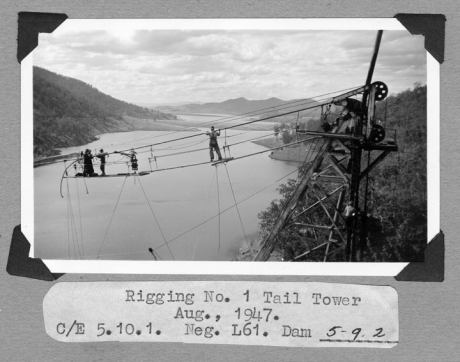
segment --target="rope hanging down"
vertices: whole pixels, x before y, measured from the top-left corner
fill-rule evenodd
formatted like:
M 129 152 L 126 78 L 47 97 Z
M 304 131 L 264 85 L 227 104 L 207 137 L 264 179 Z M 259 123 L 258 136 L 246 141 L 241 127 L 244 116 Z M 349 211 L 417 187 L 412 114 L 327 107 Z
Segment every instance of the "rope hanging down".
M 239 218 L 240 222 L 243 232 L 248 248 L 250 247 L 248 242 L 247 237 L 242 220 L 239 210 L 232 184 L 227 167 L 226 163 L 224 163 L 224 164 L 228 178 L 232 193 L 235 205 Z
M 84 248 L 83 231 L 82 223 L 81 210 L 80 198 L 79 191 L 78 181 L 76 180 L 77 187 L 78 205 L 79 216 L 80 230 L 81 237 L 82 249 L 83 256 L 85 255 Z
M 77 257 L 77 250 L 80 260 L 82 257 L 82 252 L 80 248 L 78 233 L 77 229 L 77 225 L 75 221 L 75 216 L 73 210 L 73 206 L 71 198 L 68 180 L 67 180 L 66 184 L 68 192 L 67 195 L 67 200 L 68 224 L 68 236 L 69 254 L 70 256 L 70 235 L 72 238 L 75 260 Z
M 213 176 L 210 187 L 209 186 L 209 191 L 205 208 L 201 222 L 198 226 L 200 227 L 195 242 L 194 249 L 192 255 L 192 260 L 194 260 L 194 258 L 196 250 L 201 233 L 202 228 L 201 227 L 204 223 L 204 221 L 209 203 L 210 198 L 212 190 L 215 177 L 215 173 L 214 172 Z
M 220 214 L 221 216 L 220 207 L 220 202 L 219 191 L 219 187 L 218 172 L 217 167 L 215 167 L 216 175 L 217 192 L 218 208 L 218 252 L 220 252 L 220 244 L 221 232 L 220 228 L 221 220 Z
M 113 219 L 115 213 L 120 199 L 122 194 L 125 183 L 128 177 L 125 177 L 125 178 L 122 185 L 118 198 L 116 202 L 115 207 L 112 213 L 110 221 L 105 233 L 103 240 L 101 244 L 97 255 L 97 259 L 99 259 L 99 256 L 106 239 L 109 229 Z
M 164 241 L 165 243 L 166 241 L 166 239 L 164 234 L 161 228 L 157 218 L 149 201 L 141 182 L 139 176 L 137 176 L 138 180 L 142 190 L 150 209 L 153 216 L 156 222 Z M 167 246 L 172 258 L 175 260 L 174 256 L 168 244 Z

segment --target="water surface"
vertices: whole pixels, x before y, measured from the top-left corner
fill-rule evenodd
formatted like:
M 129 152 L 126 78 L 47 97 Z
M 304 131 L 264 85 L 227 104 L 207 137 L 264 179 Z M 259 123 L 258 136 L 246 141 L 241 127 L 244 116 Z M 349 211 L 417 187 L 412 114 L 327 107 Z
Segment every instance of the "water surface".
M 291 178 L 297 176 L 295 164 L 270 159 L 267 152 L 229 162 L 226 166 L 213 167 L 210 163 L 191 167 L 162 171 L 161 169 L 210 161 L 207 136 L 196 136 L 208 128 L 193 132 L 165 132 L 143 131 L 105 134 L 97 141 L 87 145 L 62 149 L 63 153 L 78 152 L 87 148 L 98 151 L 102 146 L 107 152 L 119 151 L 154 143 L 166 143 L 138 150 L 139 171 L 161 170 L 142 177 L 90 178 L 75 178 L 63 179 L 63 199 L 60 195 L 59 185 L 65 164 L 60 163 L 34 168 L 35 206 L 35 257 L 47 259 L 79 259 L 150 260 L 154 258 L 149 249 L 153 249 L 156 258 L 167 260 L 232 260 L 240 248 L 246 246 L 246 239 L 251 240 L 258 237 L 258 213 L 266 209 L 272 200 L 278 198 L 277 186 L 286 180 L 275 182 L 293 171 Z M 270 131 L 254 131 L 228 130 L 226 139 L 222 136 L 219 140 L 221 150 L 225 144 L 230 145 L 230 154 L 234 158 L 262 151 L 267 149 L 251 142 L 231 145 L 265 135 L 272 137 Z M 107 161 L 106 174 L 113 174 L 129 172 L 127 158 L 119 154 L 111 154 Z M 78 171 L 72 167 L 67 171 L 70 177 Z M 175 139 L 192 136 L 180 141 L 166 142 Z M 95 171 L 100 172 L 96 164 Z

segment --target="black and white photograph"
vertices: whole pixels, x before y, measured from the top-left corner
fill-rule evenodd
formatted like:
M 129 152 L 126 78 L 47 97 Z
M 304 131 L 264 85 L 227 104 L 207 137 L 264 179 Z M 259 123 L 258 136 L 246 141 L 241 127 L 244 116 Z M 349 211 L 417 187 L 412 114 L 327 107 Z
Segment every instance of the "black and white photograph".
M 67 20 L 51 34 L 40 33 L 39 45 L 33 52 L 32 73 L 33 159 L 33 256 L 44 260 L 269 262 L 288 263 L 329 262 L 384 263 L 423 262 L 428 236 L 428 139 L 427 54 L 423 36 L 410 34 L 406 29 L 347 29 L 318 29 L 299 19 L 262 21 L 162 20 Z
M 321 361 L 454 361 L 459 352 L 453 331 L 459 294 L 458 242 L 458 126 L 459 42 L 458 3 L 451 0 L 410 2 L 218 1 L 104 1 L 17 2 L 5 1 L 1 25 L 2 171 L 0 240 L 3 270 L 1 280 L 2 358 L 9 361 L 107 360 L 166 361 L 304 361 L 309 358 Z

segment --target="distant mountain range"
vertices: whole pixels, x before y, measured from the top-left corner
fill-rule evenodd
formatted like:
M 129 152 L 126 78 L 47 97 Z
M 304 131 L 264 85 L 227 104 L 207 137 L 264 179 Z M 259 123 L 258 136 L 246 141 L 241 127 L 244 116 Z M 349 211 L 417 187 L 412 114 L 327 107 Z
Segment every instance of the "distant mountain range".
M 151 109 L 158 107 L 166 106 L 170 107 L 181 106 L 189 104 L 202 104 L 205 102 L 180 102 L 174 103 L 168 102 L 152 103 L 148 103 L 136 102 L 135 104 L 142 107 L 153 108 Z
M 134 121 L 138 119 L 155 121 L 160 120 L 176 119 L 174 115 L 164 113 L 118 100 L 101 92 L 92 86 L 79 80 L 57 74 L 39 67 L 33 67 L 33 100 L 34 122 L 34 157 L 47 156 L 56 154 L 55 148 L 82 145 L 96 140 L 96 135 L 103 133 L 139 129 L 139 125 Z M 147 127 L 143 121 L 143 128 Z
M 222 114 L 238 115 L 246 113 L 255 112 L 258 114 L 265 114 L 275 112 L 280 113 L 299 110 L 319 103 L 312 99 L 308 99 L 285 101 L 274 97 L 264 100 L 247 100 L 246 98 L 240 97 L 241 98 L 232 99 L 217 103 L 216 102 L 199 104 L 167 105 L 154 107 L 152 108 L 163 112 L 167 112 L 177 114 L 195 113 Z

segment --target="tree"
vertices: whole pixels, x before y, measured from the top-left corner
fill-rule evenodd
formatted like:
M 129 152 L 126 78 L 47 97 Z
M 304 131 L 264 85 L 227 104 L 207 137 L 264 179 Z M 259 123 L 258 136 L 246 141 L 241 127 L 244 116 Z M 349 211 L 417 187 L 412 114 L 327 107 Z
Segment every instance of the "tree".
M 278 140 L 278 135 L 280 131 L 280 128 L 278 124 L 275 124 L 274 127 L 274 131 L 277 142 Z
M 284 129 L 282 133 L 282 139 L 284 144 L 287 144 L 292 142 L 294 138 L 292 135 L 291 131 L 288 129 Z

